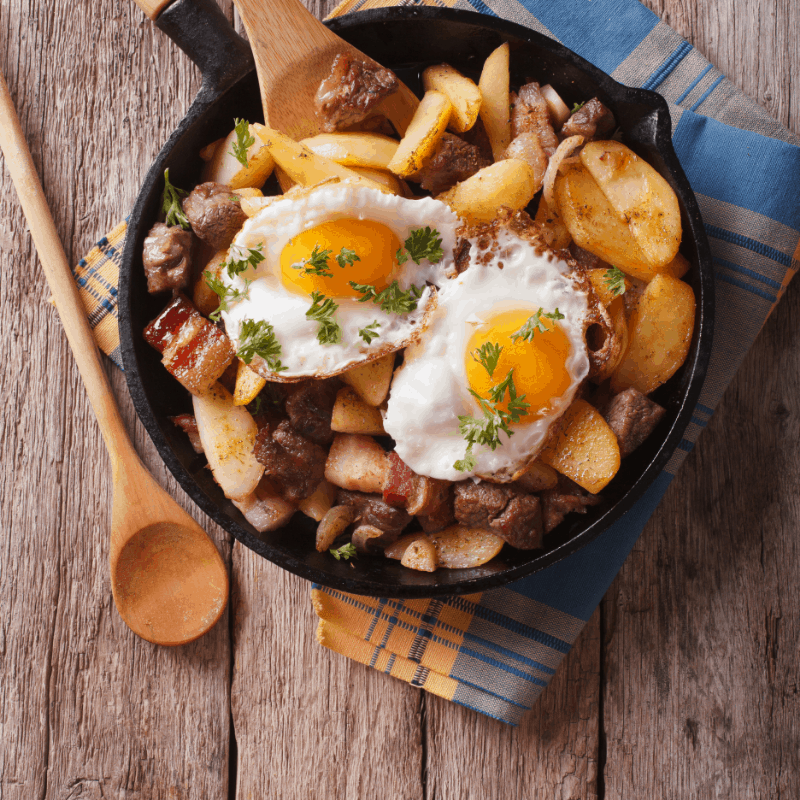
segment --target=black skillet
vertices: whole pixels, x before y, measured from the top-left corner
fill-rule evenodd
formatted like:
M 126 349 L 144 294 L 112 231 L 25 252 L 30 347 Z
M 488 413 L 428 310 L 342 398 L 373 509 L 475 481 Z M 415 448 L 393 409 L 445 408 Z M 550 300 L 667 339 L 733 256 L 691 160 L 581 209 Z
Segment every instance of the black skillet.
M 328 23 L 338 34 L 397 73 L 411 89 L 421 95 L 420 74 L 427 64 L 445 62 L 476 78 L 485 57 L 503 41 L 511 43 L 512 85 L 520 85 L 530 78 L 554 86 L 569 105 L 597 96 L 613 110 L 626 143 L 665 176 L 679 197 L 684 231 L 682 251 L 692 265 L 687 278 L 698 301 L 693 343 L 685 364 L 653 397 L 668 409 L 664 419 L 648 441 L 624 461 L 618 474 L 602 494 L 603 502 L 584 516 L 573 515 L 547 537 L 545 550 L 520 551 L 505 547 L 498 558 L 482 568 L 421 573 L 405 569 L 398 562 L 366 555 L 350 563 L 314 551 L 315 523 L 298 513 L 284 530 L 259 535 L 217 488 L 203 458 L 195 454 L 184 435 L 167 418 L 192 409 L 188 393 L 162 368 L 159 355 L 142 339 L 143 326 L 160 312 L 167 298 L 147 295 L 141 257 L 143 238 L 158 216 L 164 168 L 178 186 L 190 187 L 198 183 L 202 164 L 198 152 L 205 145 L 230 132 L 234 116 L 262 120 L 257 81 L 251 53 L 212 0 L 176 0 L 155 22 L 200 66 L 204 82 L 196 100 L 151 167 L 130 218 L 120 277 L 119 312 L 121 348 L 129 388 L 138 414 L 163 459 L 184 490 L 213 519 L 251 549 L 280 566 L 310 580 L 349 592 L 388 597 L 421 597 L 468 593 L 502 585 L 554 563 L 589 543 L 631 507 L 664 468 L 681 439 L 702 386 L 710 354 L 713 318 L 713 284 L 709 251 L 697 203 L 672 147 L 670 118 L 666 102 L 654 92 L 626 88 L 565 47 L 533 31 L 493 17 L 448 9 L 398 7 L 352 14 Z

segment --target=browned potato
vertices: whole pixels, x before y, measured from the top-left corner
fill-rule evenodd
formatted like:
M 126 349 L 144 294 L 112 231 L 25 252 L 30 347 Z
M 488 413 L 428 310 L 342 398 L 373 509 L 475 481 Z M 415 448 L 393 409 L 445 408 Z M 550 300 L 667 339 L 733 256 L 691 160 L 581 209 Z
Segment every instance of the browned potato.
M 401 177 L 410 177 L 421 169 L 425 160 L 433 153 L 446 128 L 451 115 L 452 107 L 446 95 L 436 91 L 427 91 L 419 105 L 410 124 L 393 157 L 387 166 L 390 171 Z
M 450 119 L 449 126 L 455 133 L 462 133 L 471 129 L 477 120 L 482 102 L 481 91 L 474 82 L 449 65 L 444 64 L 428 67 L 423 73 L 423 84 L 425 91 L 433 90 L 441 92 L 447 96 L 453 109 Z
M 620 456 L 617 438 L 598 411 L 583 400 L 575 400 L 565 413 L 558 436 L 542 452 L 540 459 L 594 495 L 602 490 L 616 474 L 620 465 Z
M 571 241 L 571 236 L 569 231 L 560 217 L 551 210 L 543 197 L 541 197 L 535 217 L 535 221 L 541 223 L 545 228 L 550 237 L 550 247 L 555 250 L 567 248 Z
M 306 515 L 318 522 L 321 521 L 324 516 L 332 507 L 336 495 L 337 489 L 334 485 L 323 479 L 315 490 L 313 494 L 298 503 L 298 508 Z
M 595 268 L 586 270 L 586 274 L 590 281 L 595 292 L 605 307 L 608 308 L 615 299 L 615 297 L 608 283 L 607 276 L 608 269 L 604 268 Z M 627 291 L 630 282 L 630 278 L 625 278 L 625 290 Z
M 339 377 L 346 383 L 354 388 L 364 402 L 372 406 L 379 406 L 387 397 L 393 374 L 395 355 L 391 353 L 367 364 L 355 367 L 343 373 Z
M 382 134 L 361 132 L 338 132 L 340 133 L 322 134 L 305 139 L 300 142 L 315 153 L 345 166 L 385 170 L 397 151 L 398 141 Z
M 420 538 L 410 543 L 404 552 L 401 558 L 401 564 L 408 568 L 420 571 L 432 572 L 436 571 L 438 564 L 436 549 L 432 542 L 426 538 Z
M 487 133 L 495 160 L 499 162 L 511 139 L 509 86 L 510 88 L 509 67 L 509 43 L 503 43 L 486 59 L 479 81 L 479 88 L 482 99 L 479 113 Z
M 235 389 L 234 394 L 234 405 L 241 406 L 245 406 L 252 402 L 266 384 L 266 380 L 256 373 L 247 365 L 242 361 L 238 360 Z
M 249 125 L 249 132 L 254 141 L 247 151 L 247 166 L 243 165 L 233 154 L 233 146 L 237 139 L 236 130 L 232 131 L 215 149 L 213 154 L 204 167 L 202 174 L 202 182 L 211 181 L 229 186 L 234 190 L 246 187 L 261 187 L 270 175 L 274 167 L 274 161 L 268 148 L 257 134 L 263 126 L 257 123 Z
M 671 377 L 684 362 L 690 348 L 695 316 L 695 300 L 693 291 L 688 284 L 666 275 L 657 275 L 646 287 L 632 316 L 629 327 L 630 344 L 622 361 L 612 377 L 611 388 L 616 393 L 632 386 L 644 394 L 648 394 Z
M 429 534 L 436 550 L 439 566 L 450 569 L 455 569 L 475 567 L 485 564 L 497 555 L 503 547 L 504 540 L 498 536 L 482 528 L 471 528 L 460 525 L 455 525 L 440 532 Z
M 352 166 L 351 169 L 359 175 L 385 187 L 390 193 L 403 196 L 404 190 L 401 181 L 391 173 L 381 170 L 356 166 Z
M 208 285 L 205 277 L 203 273 L 207 271 L 218 277 L 220 271 L 227 258 L 227 250 L 220 250 L 215 253 L 196 280 L 193 289 L 193 301 L 195 306 L 202 315 L 207 317 L 219 307 L 219 297 Z
M 347 433 L 355 433 L 369 435 L 381 435 L 385 434 L 381 413 L 377 408 L 364 402 L 354 389 L 348 386 L 341 389 L 337 394 L 336 400 L 333 408 L 331 425 L 332 431 Z
M 325 466 L 325 477 L 329 482 L 347 490 L 374 493 L 382 492 L 383 485 L 388 467 L 388 461 L 384 450 L 375 440 L 368 436 L 353 434 L 338 433 L 332 443 Z
M 672 261 L 663 268 L 661 272 L 677 279 L 683 278 L 688 272 L 690 268 L 690 262 L 679 252 Z
M 528 492 L 537 492 L 555 487 L 558 481 L 558 475 L 554 469 L 538 460 L 536 460 L 527 466 L 522 473 L 514 476 L 516 481 Z

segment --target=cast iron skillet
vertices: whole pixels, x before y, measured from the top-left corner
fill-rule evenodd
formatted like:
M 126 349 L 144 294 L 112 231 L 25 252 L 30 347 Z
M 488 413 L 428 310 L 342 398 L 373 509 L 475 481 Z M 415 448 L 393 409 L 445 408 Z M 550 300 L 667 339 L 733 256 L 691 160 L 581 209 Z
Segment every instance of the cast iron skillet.
M 626 88 L 563 46 L 535 32 L 497 18 L 448 9 L 402 7 L 353 14 L 329 23 L 338 34 L 398 73 L 411 89 L 421 94 L 419 74 L 428 64 L 446 62 L 475 78 L 485 57 L 504 40 L 511 43 L 512 85 L 531 79 L 554 85 L 569 105 L 596 96 L 611 107 L 624 133 L 624 141 L 666 177 L 680 200 L 684 232 L 682 250 L 693 266 L 687 277 L 698 300 L 693 343 L 685 365 L 654 396 L 668 410 L 657 430 L 638 451 L 625 460 L 617 476 L 602 494 L 603 502 L 584 516 L 573 515 L 547 537 L 545 550 L 519 551 L 506 547 L 494 561 L 484 567 L 427 574 L 408 570 L 388 558 L 363 556 L 353 562 L 339 562 L 314 550 L 314 523 L 299 512 L 284 530 L 259 535 L 217 488 L 202 456 L 195 455 L 186 437 L 166 417 L 191 410 L 189 394 L 162 368 L 159 354 L 143 341 L 142 328 L 163 309 L 168 297 L 147 295 L 141 257 L 143 238 L 158 216 L 163 169 L 169 167 L 171 180 L 186 188 L 198 183 L 202 164 L 198 152 L 203 146 L 229 132 L 234 116 L 261 120 L 259 92 L 251 54 L 212 0 L 177 0 L 156 22 L 199 66 L 205 79 L 195 102 L 150 169 L 130 218 L 120 278 L 119 313 L 122 356 L 134 405 L 162 458 L 186 492 L 208 515 L 248 547 L 278 565 L 309 580 L 349 592 L 388 597 L 422 597 L 473 592 L 502 585 L 554 563 L 586 545 L 628 510 L 660 473 L 680 441 L 700 391 L 710 354 L 713 312 L 711 260 L 697 204 L 671 144 L 671 124 L 666 102 L 654 92 Z

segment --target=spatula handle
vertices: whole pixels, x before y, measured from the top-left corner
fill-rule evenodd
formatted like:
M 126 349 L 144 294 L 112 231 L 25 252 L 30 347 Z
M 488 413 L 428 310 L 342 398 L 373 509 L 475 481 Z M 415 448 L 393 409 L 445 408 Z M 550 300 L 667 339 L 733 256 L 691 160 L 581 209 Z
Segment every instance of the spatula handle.
M 107 446 L 114 460 L 124 449 L 136 455 L 118 410 L 92 333 L 86 317 L 86 311 L 77 289 L 12 100 L 5 78 L 0 73 L 0 146 L 9 172 L 16 189 L 56 306 Z

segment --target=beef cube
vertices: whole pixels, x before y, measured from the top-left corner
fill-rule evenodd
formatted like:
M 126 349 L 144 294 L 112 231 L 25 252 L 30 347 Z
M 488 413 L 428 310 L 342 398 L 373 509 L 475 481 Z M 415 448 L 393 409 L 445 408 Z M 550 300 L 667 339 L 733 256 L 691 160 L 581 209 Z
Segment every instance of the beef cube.
M 516 548 L 525 550 L 541 548 L 542 544 L 543 528 L 541 502 L 538 496 L 531 494 L 518 494 L 511 497 L 501 515 L 492 520 L 489 526 L 491 530 L 504 539 L 507 543 Z
M 168 226 L 162 223 L 156 223 L 150 230 L 144 241 L 143 252 L 143 262 L 149 293 L 157 293 L 168 290 L 180 290 L 188 285 L 191 277 L 191 252 L 193 240 L 192 233 L 179 226 Z
M 560 476 L 558 486 L 541 493 L 542 511 L 542 518 L 545 533 L 548 533 L 561 523 L 568 513 L 578 513 L 585 514 L 588 507 L 596 505 L 601 501 L 600 496 L 590 494 L 567 478 Z
M 337 494 L 336 505 L 351 506 L 355 511 L 355 522 L 361 525 L 371 525 L 387 533 L 398 533 L 409 524 L 412 518 L 404 509 L 393 507 L 384 502 L 380 494 L 368 494 L 355 491 L 339 490 Z
M 320 445 L 331 444 L 334 434 L 331 428 L 332 412 L 338 390 L 342 383 L 336 378 L 327 380 L 313 380 L 296 383 L 290 390 L 286 399 L 285 408 L 293 428 L 303 436 Z
M 548 106 L 541 93 L 539 83 L 532 82 L 521 87 L 518 94 L 514 99 L 511 117 L 511 136 L 512 140 L 524 132 L 532 132 L 536 134 L 540 144 L 548 158 L 554 153 L 559 144 L 559 140 L 553 128 Z
M 616 436 L 619 444 L 620 454 L 623 458 L 635 451 L 651 434 L 664 415 L 665 409 L 632 387 L 614 396 L 603 407 L 598 409 Z
M 454 510 L 454 492 L 451 484 L 447 491 L 444 500 L 438 508 L 426 515 L 418 515 L 417 518 L 425 533 L 433 533 L 444 529 L 456 522 Z
M 321 82 L 315 98 L 315 109 L 322 131 L 331 132 L 362 122 L 380 101 L 397 90 L 399 83 L 395 75 L 390 71 L 380 67 L 368 65 L 343 53 L 335 57 L 329 76 Z
M 562 128 L 561 132 L 563 137 L 578 135 L 584 136 L 586 141 L 594 139 L 600 139 L 610 134 L 616 126 L 615 118 L 610 110 L 600 101 L 596 98 L 592 98 L 579 109 L 572 114 Z
M 240 202 L 228 186 L 212 182 L 197 185 L 182 202 L 182 208 L 197 236 L 216 250 L 227 248 L 248 217 L 241 209 Z
M 489 166 L 492 162 L 481 154 L 479 148 L 450 133 L 444 133 L 433 154 L 425 163 L 418 177 L 422 188 L 436 195 L 446 191 L 458 183 L 467 179 L 484 167 Z
M 265 474 L 271 481 L 279 495 L 291 503 L 297 503 L 313 494 L 323 477 L 326 458 L 325 450 L 294 431 L 288 420 L 276 424 L 270 423 L 260 429 L 256 438 L 254 453 L 257 460 L 265 466 Z

